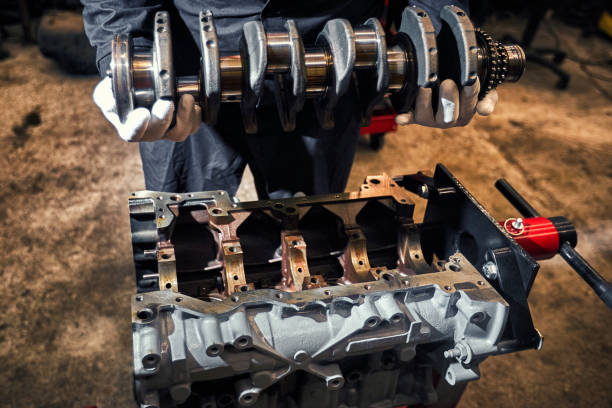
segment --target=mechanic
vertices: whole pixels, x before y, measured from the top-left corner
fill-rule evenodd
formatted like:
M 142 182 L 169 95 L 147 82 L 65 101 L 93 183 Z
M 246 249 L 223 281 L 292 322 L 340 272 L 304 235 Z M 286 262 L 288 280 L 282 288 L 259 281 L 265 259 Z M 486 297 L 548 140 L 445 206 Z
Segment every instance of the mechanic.
M 234 197 L 247 162 L 253 174 L 259 199 L 288 197 L 300 192 L 307 195 L 343 192 L 350 172 L 359 135 L 360 114 L 354 87 L 342 96 L 335 110 L 335 128 L 326 130 L 319 126 L 312 104 L 306 103 L 303 111 L 298 114 L 296 131 L 283 133 L 270 89 L 265 92 L 257 111 L 259 127 L 257 135 L 244 132 L 238 104 L 223 104 L 215 127 L 201 123 L 200 109 L 191 95 L 183 95 L 175 108 L 173 101 L 157 100 L 150 110 L 138 108 L 131 112 L 124 124 L 119 121 L 112 93 L 111 79 L 107 77 L 96 86 L 93 96 L 94 101 L 124 140 L 139 143 L 147 190 L 172 192 L 224 190 Z M 98 69 L 104 77 L 110 65 L 112 36 L 116 33 L 132 33 L 136 50 L 149 49 L 154 16 L 157 11 L 168 10 L 172 17 L 175 57 L 177 72 L 197 66 L 199 33 L 199 11 L 208 9 L 213 12 L 221 53 L 238 53 L 243 24 L 260 18 L 267 31 L 284 31 L 285 19 L 294 19 L 305 45 L 314 44 L 317 35 L 329 19 L 346 18 L 354 27 L 372 17 L 380 17 L 384 8 L 383 0 L 312 0 L 299 2 L 266 0 L 174 0 L 174 6 L 159 0 L 83 0 L 85 29 L 92 45 L 96 47 Z M 479 82 L 459 90 L 454 81 L 446 80 L 440 84 L 436 115 L 432 107 L 432 88 L 420 88 L 413 112 L 397 116 L 399 125 L 413 124 L 441 128 L 467 125 L 476 111 L 482 115 L 491 114 L 498 99 L 495 89 L 478 102 Z M 439 11 L 449 3 L 467 10 L 467 5 L 456 0 L 411 1 L 429 13 L 437 32 L 440 28 Z M 176 108 L 176 121 L 172 123 L 173 113 Z

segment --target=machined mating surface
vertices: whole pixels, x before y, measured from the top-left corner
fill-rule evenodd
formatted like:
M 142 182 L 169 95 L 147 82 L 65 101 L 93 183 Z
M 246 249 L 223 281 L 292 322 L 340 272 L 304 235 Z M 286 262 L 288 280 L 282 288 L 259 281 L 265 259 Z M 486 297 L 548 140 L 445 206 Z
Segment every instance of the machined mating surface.
M 282 127 L 286 132 L 295 129 L 295 118 L 306 98 L 315 99 L 319 121 L 324 128 L 334 127 L 334 109 L 340 97 L 348 91 L 356 74 L 355 86 L 360 99 L 362 125 L 368 125 L 373 107 L 388 93 L 394 94 L 392 98 L 396 111 L 403 112 L 411 110 L 418 87 L 436 86 L 439 81 L 438 70 L 439 49 L 429 16 L 422 9 L 412 6 L 404 10 L 399 32 L 388 47 L 380 22 L 375 17 L 354 28 L 344 19 L 329 20 L 314 46 L 305 49 L 294 22 L 287 19 L 284 32 L 265 32 L 260 22 L 245 23 L 240 55 L 220 55 L 213 15 L 209 10 L 200 12 L 201 50 L 202 59 L 199 75 L 175 78 L 173 72 L 170 27 L 167 12 L 156 13 L 153 50 L 149 53 L 132 53 L 129 35 L 115 36 L 111 72 L 119 116 L 123 120 L 134 107 L 150 107 L 155 100 L 162 98 L 177 100 L 184 94 L 192 94 L 201 105 L 204 123 L 215 124 L 221 102 L 240 102 L 245 129 L 249 133 L 257 132 L 256 107 L 262 95 L 264 78 L 274 77 L 275 96 Z M 516 82 L 524 71 L 525 55 L 518 45 L 501 45 L 479 30 L 474 31 L 468 16 L 456 6 L 446 6 L 440 16 L 452 29 L 452 38 L 445 40 L 461 60 L 457 66 L 459 83 L 464 86 L 473 83 L 477 74 L 481 82 L 481 97 L 504 81 Z

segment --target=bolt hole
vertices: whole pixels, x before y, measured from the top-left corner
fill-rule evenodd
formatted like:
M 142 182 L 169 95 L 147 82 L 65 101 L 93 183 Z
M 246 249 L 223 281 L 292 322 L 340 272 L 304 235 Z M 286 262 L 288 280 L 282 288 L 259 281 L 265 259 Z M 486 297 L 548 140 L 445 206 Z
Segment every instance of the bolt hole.
M 171 255 L 167 253 L 165 253 L 161 255 L 161 258 L 166 260 L 171 258 Z
M 159 75 L 164 79 L 166 79 L 168 76 L 169 75 L 167 70 L 164 69 L 160 71 Z
M 203 29 L 206 32 L 210 32 L 212 29 L 213 28 L 209 25 L 205 25 L 204 24 Z
M 138 296 L 134 299 L 137 299 L 135 300 L 139 302 L 143 301 L 143 296 Z
M 402 319 L 403 316 L 400 314 L 394 314 L 390 319 L 392 323 L 399 323 Z
M 459 16 L 463 17 L 464 15 L 465 17 L 465 13 L 461 11 L 458 11 L 456 14 Z
M 160 33 L 165 31 L 165 27 L 161 26 L 157 28 L 157 32 L 159 32 Z
M 279 299 L 282 299 L 283 297 L 282 293 L 276 293 L 275 297 Z
M 326 290 L 325 289 L 324 294 L 327 296 L 331 295 L 331 291 L 330 290 Z
M 366 326 L 371 327 L 373 327 L 377 325 L 378 321 L 376 318 L 372 317 L 373 318 L 369 318 L 366 322 Z
M 299 267 L 298 266 L 297 271 L 298 273 L 302 273 L 303 272 L 303 268 Z
M 293 240 L 292 243 L 293 246 L 296 246 L 300 244 L 300 241 L 298 240 Z
M 238 248 L 233 246 L 231 247 L 230 248 L 229 246 L 228 251 L 232 253 L 236 253 L 238 250 Z
M 427 14 L 421 11 L 417 13 L 418 16 L 422 18 L 426 17 L 427 15 Z
M 369 180 L 369 182 L 376 185 L 380 184 L 380 180 L 375 178 L 373 178 Z
M 451 286 L 447 285 L 443 287 L 445 288 L 444 289 L 448 291 L 450 291 L 452 289 Z
M 369 189 L 369 186 L 365 185 L 364 184 L 363 189 Z
M 215 208 L 210 211 L 213 213 L 213 214 L 218 215 L 222 213 L 222 210 L 218 208 Z
M 219 354 L 220 350 L 217 346 L 212 346 L 207 350 L 209 350 L 209 354 L 213 354 L 214 355 Z
M 474 323 L 478 323 L 482 322 L 485 318 L 485 316 L 483 312 L 478 312 L 473 315 L 472 314 L 471 321 Z
M 234 275 L 233 278 L 233 279 L 237 281 L 238 279 L 239 281 L 239 276 L 238 275 Z
M 201 21 L 205 23 L 208 23 L 209 20 L 208 17 L 204 16 L 206 17 L 202 17 Z
M 245 292 L 248 291 L 249 287 L 248 289 L 248 286 L 244 285 L 245 286 L 241 286 L 240 289 L 241 292 Z
M 249 402 L 254 398 L 250 395 L 247 395 L 245 397 L 244 395 L 244 400 L 245 402 Z
M 182 297 L 178 297 L 176 298 L 175 299 L 176 302 L 180 302 L 184 299 Z
M 284 207 L 284 205 L 282 203 L 278 202 L 274 204 L 274 208 L 280 209 Z
M 370 290 L 371 289 L 371 285 L 367 284 L 364 286 L 365 291 L 366 290 Z
M 152 310 L 148 308 L 146 308 L 139 310 L 137 313 L 137 317 L 141 320 L 146 320 L 152 318 L 153 314 L 153 312 Z
M 172 284 L 171 282 L 167 282 L 165 285 L 166 288 L 168 289 L 172 288 Z
M 170 199 L 174 201 L 178 201 L 181 200 L 182 197 L 180 195 L 176 194 L 170 196 Z
M 456 272 L 461 271 L 461 267 L 455 264 L 451 264 L 449 267 L 450 270 L 454 272 Z
M 340 385 L 340 381 L 339 379 L 335 379 L 331 381 L 331 385 L 335 387 L 338 387 L 336 386 Z
M 246 347 L 249 343 L 249 339 L 246 337 L 241 337 L 237 339 L 237 345 L 241 347 Z
M 231 299 L 233 302 L 237 302 L 239 301 L 239 297 L 234 295 L 234 297 L 233 295 Z
M 414 255 L 415 259 L 419 259 L 421 257 L 417 254 Z
M 313 277 L 310 279 L 310 281 L 311 283 L 316 284 L 318 282 L 317 278 Z
M 161 18 L 160 18 L 155 21 L 159 24 L 163 24 L 164 22 L 165 21 Z
M 387 281 L 391 281 L 393 280 L 393 276 L 390 274 L 386 273 L 382 275 L 382 278 Z
M 478 281 L 478 283 L 477 281 L 478 285 L 483 286 L 485 283 L 482 281 Z
M 359 260 L 358 263 L 360 266 L 363 266 L 364 264 L 363 260 Z

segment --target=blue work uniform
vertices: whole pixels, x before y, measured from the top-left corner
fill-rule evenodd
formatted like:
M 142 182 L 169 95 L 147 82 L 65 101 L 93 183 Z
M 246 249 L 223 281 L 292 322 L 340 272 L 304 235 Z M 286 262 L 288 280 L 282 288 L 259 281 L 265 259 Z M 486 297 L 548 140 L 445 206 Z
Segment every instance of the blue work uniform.
M 238 187 L 247 162 L 254 176 L 257 192 L 261 199 L 288 197 L 300 191 L 308 195 L 342 192 L 346 185 L 354 157 L 359 131 L 360 116 L 355 90 L 351 88 L 339 101 L 335 113 L 335 128 L 323 130 L 319 125 L 311 102 L 306 102 L 304 110 L 298 114 L 296 130 L 288 133 L 282 130 L 271 92 L 268 88 L 258 107 L 258 134 L 248 134 L 244 132 L 238 104 L 222 104 L 216 126 L 203 125 L 183 142 L 160 141 L 140 143 L 140 151 L 147 189 L 172 192 L 225 190 L 233 197 Z M 173 35 L 175 72 L 179 75 L 193 75 L 199 63 L 199 11 L 212 10 L 219 41 L 219 47 L 222 54 L 238 53 L 242 27 L 247 21 L 260 20 L 267 31 L 285 31 L 284 24 L 287 19 L 294 19 L 306 46 L 312 45 L 327 21 L 336 18 L 345 18 L 354 26 L 361 24 L 371 17 L 381 17 L 385 1 L 347 0 L 333 1 L 325 0 L 290 1 L 258 0 L 175 0 L 171 2 L 156 0 L 82 0 L 85 29 L 92 45 L 96 47 L 98 69 L 104 75 L 110 64 L 111 41 L 114 33 L 132 33 L 135 49 L 150 49 L 153 19 L 156 12 L 163 10 L 170 12 Z M 453 4 L 466 8 L 457 1 L 411 1 L 428 12 L 438 30 L 440 25 L 439 12 L 444 5 Z

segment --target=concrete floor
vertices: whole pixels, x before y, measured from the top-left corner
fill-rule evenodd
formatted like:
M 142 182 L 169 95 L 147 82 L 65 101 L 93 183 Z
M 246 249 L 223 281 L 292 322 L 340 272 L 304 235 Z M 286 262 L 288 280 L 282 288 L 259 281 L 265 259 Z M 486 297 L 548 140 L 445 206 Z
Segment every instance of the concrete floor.
M 34 47 L 8 41 L 11 58 L 0 62 L 0 138 L 3 148 L 0 165 L 0 276 L 4 286 L 0 310 L 0 407 L 131 407 L 131 337 L 129 299 L 134 290 L 127 205 L 128 192 L 144 188 L 137 147 L 120 141 L 89 98 L 97 78 L 68 77 Z M 579 250 L 606 277 L 612 280 L 612 131 L 612 104 L 590 82 L 576 64 L 568 61 L 564 65 L 573 75 L 569 91 L 558 91 L 552 86 L 554 79 L 548 71 L 530 65 L 522 83 L 502 87 L 497 111 L 490 117 L 476 119 L 469 127 L 442 131 L 413 125 L 388 136 L 381 152 L 370 152 L 365 141 L 361 142 L 347 189 L 355 189 L 367 174 L 400 174 L 433 169 L 436 162 L 443 162 L 499 220 L 516 214 L 492 186 L 497 177 L 507 177 L 545 216 L 564 215 L 576 223 L 579 233 Z M 481 366 L 482 380 L 470 384 L 459 407 L 597 407 L 612 406 L 612 314 L 560 259 L 544 262 L 529 299 L 535 324 L 545 337 L 543 350 L 490 358 Z M 590 38 L 583 49 L 610 56 L 611 45 Z M 576 44 L 578 33 L 565 27 L 563 37 L 567 44 Z M 247 182 L 240 191 L 244 198 L 253 193 Z M 505 25 L 503 30 L 516 31 L 516 25 Z

